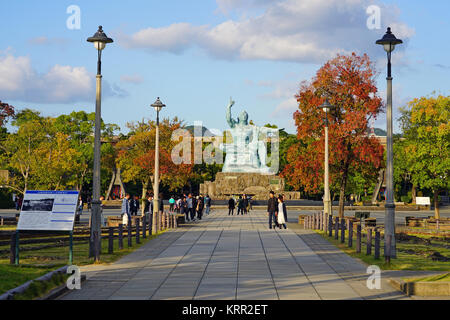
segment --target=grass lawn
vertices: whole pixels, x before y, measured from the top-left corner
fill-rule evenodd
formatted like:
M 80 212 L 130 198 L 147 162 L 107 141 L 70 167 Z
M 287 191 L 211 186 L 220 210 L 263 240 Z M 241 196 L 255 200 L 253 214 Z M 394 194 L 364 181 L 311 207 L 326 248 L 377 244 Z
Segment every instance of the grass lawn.
M 407 282 L 450 282 L 450 273 L 446 273 L 446 274 L 437 275 L 428 277 L 420 278 L 409 278 L 403 279 Z
M 1 294 L 26 282 L 32 280 L 61 267 L 68 264 L 69 249 L 67 245 L 63 247 L 58 247 L 20 253 L 20 266 L 9 265 L 9 256 L 0 256 L 0 294 Z M 126 235 L 124 235 L 124 248 L 119 251 L 118 244 L 118 239 L 114 239 L 114 254 L 108 254 L 108 240 L 106 236 L 102 240 L 102 251 L 100 264 L 105 264 L 112 263 L 118 260 L 122 257 L 132 252 L 141 246 L 165 232 L 163 231 L 146 238 L 140 238 L 141 244 L 135 244 L 135 237 L 133 237 L 133 246 L 128 248 Z M 73 253 L 73 264 L 79 266 L 94 264 L 93 258 L 89 258 L 89 242 L 74 242 Z M 51 288 L 42 289 L 38 284 L 35 288 L 31 288 L 36 292 L 40 294 L 48 292 Z M 29 246 L 36 246 L 35 244 Z
M 361 253 L 356 253 L 356 232 L 354 232 L 353 241 L 353 248 L 348 248 L 348 232 L 346 235 L 346 243 L 342 244 L 339 240 L 335 240 L 333 231 L 333 237 L 329 237 L 325 232 L 319 231 L 315 231 L 319 234 L 346 253 L 353 257 L 358 258 L 370 265 L 377 265 L 383 270 L 415 270 L 438 271 L 450 271 L 450 261 L 433 261 L 429 256 L 436 252 L 440 253 L 443 257 L 450 257 L 450 244 L 446 238 L 432 239 L 431 244 L 426 244 L 403 241 L 397 243 L 397 258 L 391 260 L 390 265 L 386 265 L 384 261 L 384 243 L 381 239 L 380 260 L 374 260 L 374 239 L 372 245 L 372 255 L 366 255 L 366 248 L 365 237 L 362 238 Z M 415 236 L 419 238 L 423 238 L 420 234 Z
M 11 231 L 16 230 L 16 225 L 2 225 L 4 226 L 0 226 L 0 231 Z

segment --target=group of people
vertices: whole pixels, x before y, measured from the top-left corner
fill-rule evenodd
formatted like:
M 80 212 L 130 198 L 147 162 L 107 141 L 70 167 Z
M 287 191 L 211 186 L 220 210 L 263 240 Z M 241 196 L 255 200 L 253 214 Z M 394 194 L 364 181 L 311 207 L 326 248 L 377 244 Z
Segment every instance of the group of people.
M 241 194 L 237 200 L 235 198 L 231 197 L 228 201 L 228 211 L 229 209 L 228 215 L 233 215 L 236 207 L 237 205 L 237 215 L 241 214 L 242 215 L 249 213 L 251 209 L 251 198 L 245 194 L 244 193 L 241 197 Z
M 284 196 L 280 194 L 278 197 L 275 197 L 275 193 L 270 190 L 267 210 L 269 218 L 269 229 L 276 227 L 287 229 L 287 225 L 286 224 L 288 220 L 287 216 L 287 212 L 286 205 L 284 202 Z
M 201 194 L 194 197 L 192 193 L 187 194 L 189 195 L 184 194 L 176 199 L 173 195 L 169 200 L 169 213 L 173 214 L 175 213 L 184 214 L 187 222 L 190 221 L 201 220 L 205 210 L 205 214 L 209 214 L 211 209 L 211 199 L 208 195 L 204 196 Z M 122 216 L 124 224 L 134 215 L 137 215 L 139 208 L 139 200 L 138 196 L 132 197 L 127 193 L 122 202 Z M 144 210 L 144 214 L 152 213 L 154 208 L 153 201 L 154 194 L 149 194 L 145 202 Z M 164 211 L 163 197 L 160 193 L 159 198 L 159 213 Z
M 181 199 L 177 200 L 177 205 L 176 210 L 180 210 L 178 212 L 185 215 L 185 220 L 188 222 L 192 221 L 201 220 L 203 215 L 203 210 L 208 215 L 211 209 L 211 199 L 208 194 L 204 196 L 202 194 L 195 196 L 191 193 L 187 194 L 189 195 L 184 194 Z
M 288 220 L 287 215 L 287 210 L 286 205 L 284 201 L 284 196 L 281 194 L 276 197 L 274 191 L 270 191 L 267 210 L 269 219 L 269 228 L 272 229 L 274 228 L 287 229 L 287 225 L 286 224 Z M 242 215 L 246 214 L 250 211 L 251 207 L 251 198 L 245 194 L 241 196 L 240 195 L 237 201 L 232 197 L 228 200 L 228 215 L 233 215 L 237 205 L 237 215 L 241 214 Z

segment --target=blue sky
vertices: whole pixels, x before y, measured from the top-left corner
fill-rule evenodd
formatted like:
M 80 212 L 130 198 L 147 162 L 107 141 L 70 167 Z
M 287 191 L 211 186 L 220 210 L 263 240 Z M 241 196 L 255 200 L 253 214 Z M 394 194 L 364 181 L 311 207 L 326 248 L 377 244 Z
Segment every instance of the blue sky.
M 434 91 L 448 96 L 450 65 L 448 58 L 450 43 L 448 35 L 450 4 L 447 0 L 417 1 L 323 0 L 276 0 L 114 1 L 0 1 L 2 16 L 0 23 L 0 99 L 20 109 L 28 107 L 52 116 L 77 110 L 94 111 L 95 90 L 96 52 L 92 45 L 86 42 L 86 38 L 93 35 L 101 23 L 106 33 L 116 41 L 103 52 L 103 69 L 104 89 L 102 115 L 105 121 L 116 123 L 126 132 L 126 123 L 156 116 L 149 106 L 159 96 L 166 105 L 163 116 L 177 116 L 190 124 L 199 119 L 209 128 L 226 129 L 225 108 L 231 95 L 236 102 L 234 114 L 246 109 L 254 122 L 261 125 L 270 122 L 294 132 L 292 114 L 295 109 L 294 96 L 301 81 L 310 80 L 325 61 L 339 52 L 369 53 L 380 73 L 378 79 L 380 94 L 385 96 L 385 53 L 373 43 L 384 34 L 386 26 L 391 25 L 394 33 L 406 42 L 394 52 L 394 103 L 396 109 L 412 98 L 430 94 Z M 366 7 L 376 5 L 380 8 L 381 29 L 369 30 L 366 25 L 367 18 Z M 71 4 L 80 7 L 80 29 L 73 30 L 67 29 L 66 22 L 70 15 L 66 11 Z M 385 129 L 385 119 L 382 115 L 374 125 Z

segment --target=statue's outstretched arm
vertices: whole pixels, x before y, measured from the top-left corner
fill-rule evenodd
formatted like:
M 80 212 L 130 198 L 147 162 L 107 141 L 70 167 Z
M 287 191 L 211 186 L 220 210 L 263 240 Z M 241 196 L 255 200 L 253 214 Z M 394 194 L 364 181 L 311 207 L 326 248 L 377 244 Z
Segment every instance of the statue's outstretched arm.
M 227 108 L 226 117 L 226 119 L 230 127 L 233 128 L 235 127 L 236 122 L 231 116 L 231 108 L 234 104 L 235 103 L 230 97 L 230 102 Z

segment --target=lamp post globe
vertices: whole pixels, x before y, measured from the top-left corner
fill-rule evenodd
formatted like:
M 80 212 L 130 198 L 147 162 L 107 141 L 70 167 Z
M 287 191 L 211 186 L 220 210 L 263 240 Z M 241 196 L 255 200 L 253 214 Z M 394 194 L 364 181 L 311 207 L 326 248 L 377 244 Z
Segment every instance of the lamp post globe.
M 377 43 L 375 44 L 382 45 L 387 54 L 388 63 L 387 64 L 387 108 L 386 112 L 387 130 L 387 148 L 386 153 L 387 157 L 386 172 L 386 194 L 384 228 L 385 226 L 385 259 L 387 263 L 390 263 L 390 259 L 396 257 L 395 224 L 395 206 L 394 197 L 393 174 L 393 140 L 392 91 L 391 58 L 392 53 L 394 50 L 396 45 L 402 44 L 404 42 L 396 37 L 388 26 L 387 31 L 383 37 L 375 42 Z
M 158 228 L 159 227 L 158 218 L 159 209 L 160 205 L 160 201 L 163 201 L 163 199 L 159 197 L 159 112 L 166 106 L 161 101 L 159 96 L 156 101 L 151 105 L 155 110 L 157 114 L 156 120 L 155 155 L 154 183 L 154 187 L 153 188 L 154 192 L 153 203 L 153 212 L 155 221 L 154 225 Z M 156 232 L 159 230 L 157 229 L 154 231 Z
M 93 189 L 91 217 L 90 256 L 94 256 L 94 261 L 97 262 L 100 260 L 101 243 L 101 212 L 100 189 L 100 165 L 101 155 L 100 153 L 101 145 L 101 81 L 102 77 L 101 72 L 101 53 L 105 48 L 107 43 L 112 43 L 113 39 L 107 37 L 103 30 L 101 25 L 98 30 L 93 36 L 88 38 L 87 41 L 93 43 L 98 53 L 97 67 L 96 84 L 96 103 L 95 118 L 94 141 L 94 157 L 93 180 Z

